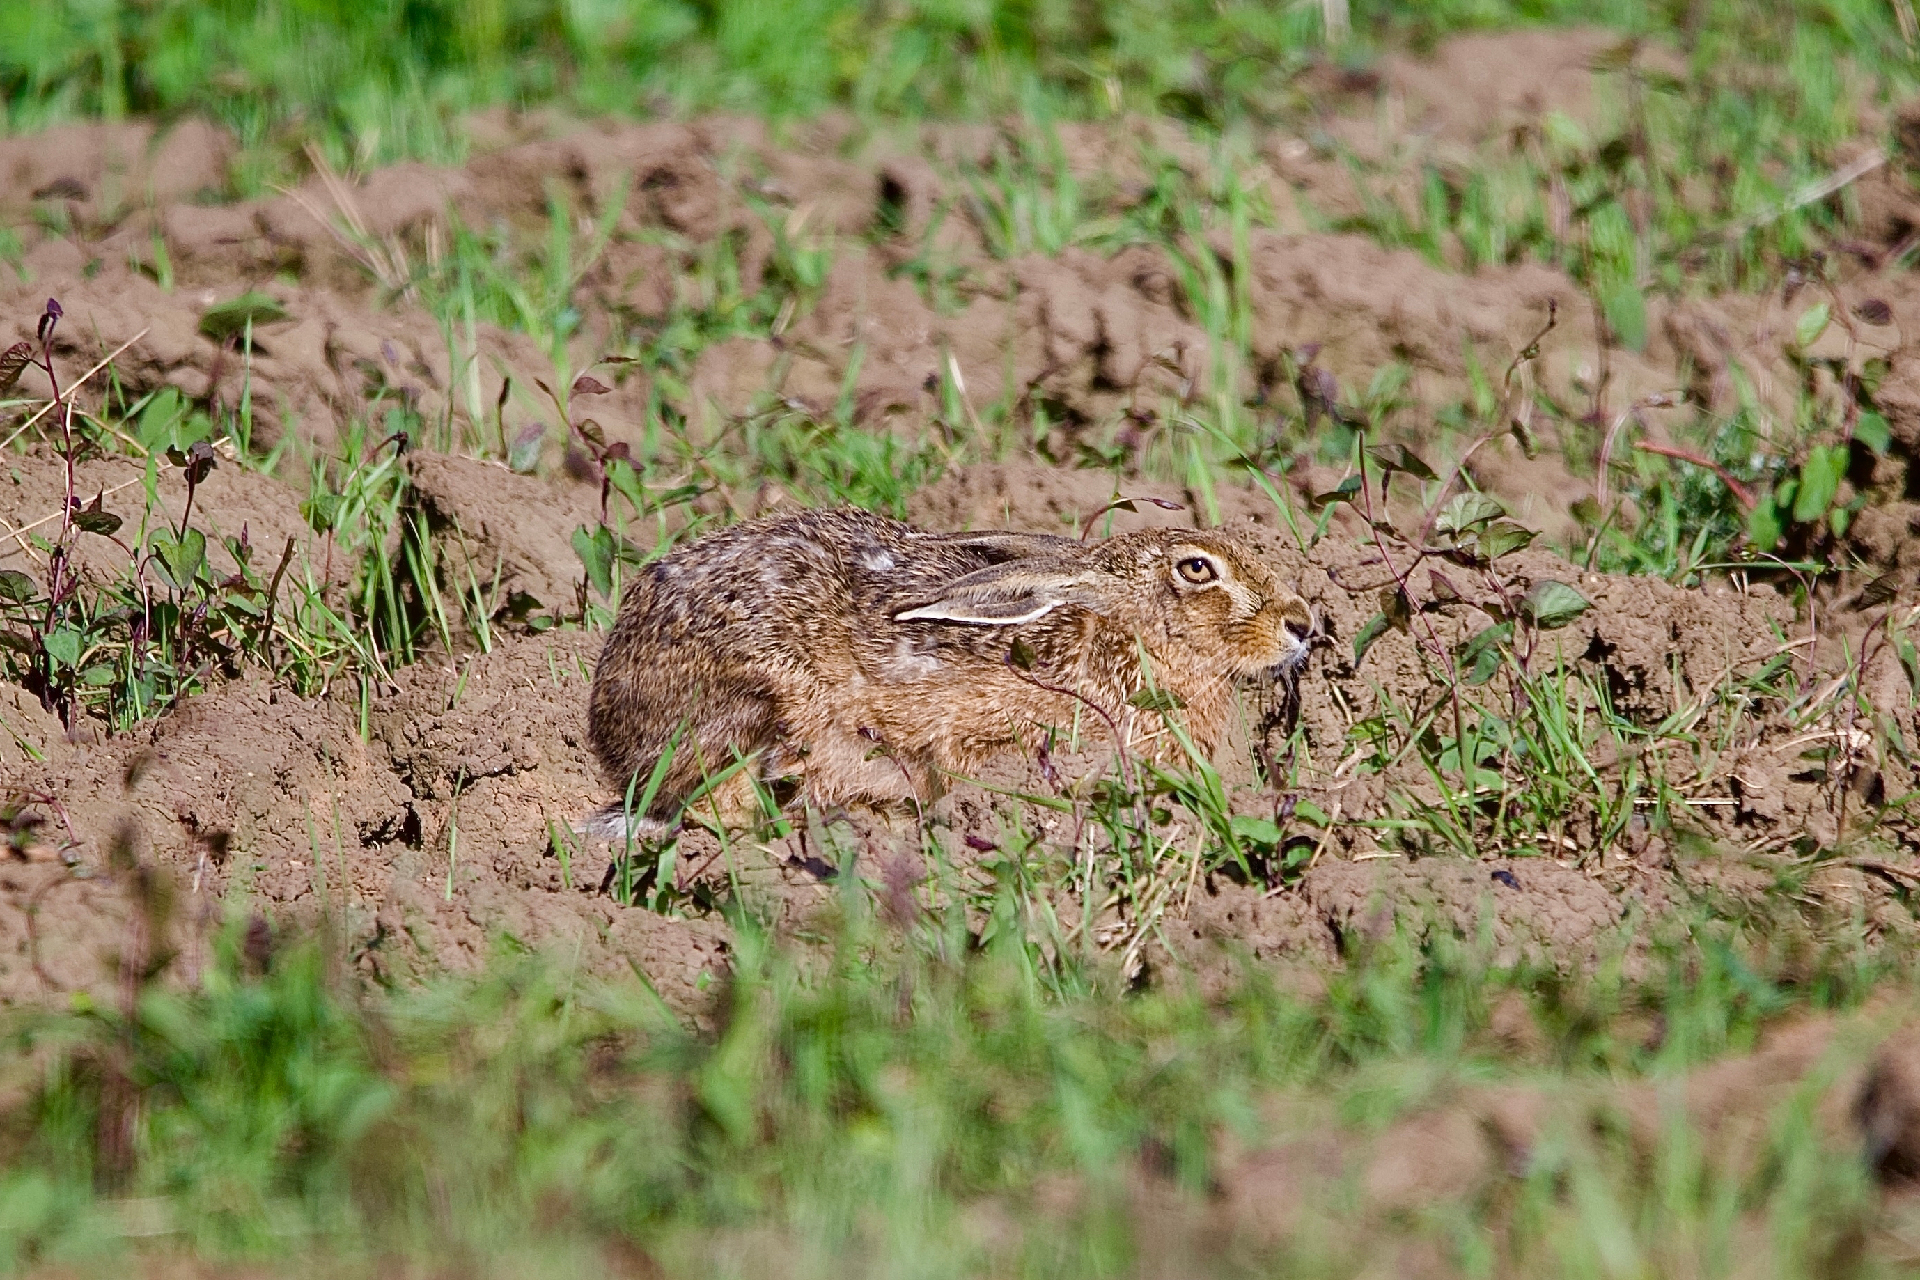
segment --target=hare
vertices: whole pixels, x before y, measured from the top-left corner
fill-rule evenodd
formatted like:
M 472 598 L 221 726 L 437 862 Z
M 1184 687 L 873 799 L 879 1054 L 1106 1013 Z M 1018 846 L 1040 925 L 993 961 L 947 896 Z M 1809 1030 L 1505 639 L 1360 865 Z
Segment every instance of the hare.
M 813 803 L 893 805 L 936 798 L 947 774 L 968 772 L 1001 750 L 1037 744 L 1044 727 L 1072 724 L 1134 736 L 1141 703 L 1178 706 L 1194 743 L 1210 753 L 1226 728 L 1236 679 L 1290 674 L 1304 661 L 1315 620 L 1307 604 L 1260 562 L 1249 540 L 1226 531 L 1154 530 L 1085 544 L 1064 537 L 1014 532 L 934 533 L 855 508 L 781 513 L 712 533 L 642 568 L 629 583 L 594 676 L 589 712 L 590 745 L 625 801 L 594 816 L 587 830 L 617 838 L 666 832 L 702 784 L 728 771 L 697 808 L 727 826 L 755 810 L 755 787 L 795 780 Z M 645 812 L 626 817 L 651 780 L 656 784 Z

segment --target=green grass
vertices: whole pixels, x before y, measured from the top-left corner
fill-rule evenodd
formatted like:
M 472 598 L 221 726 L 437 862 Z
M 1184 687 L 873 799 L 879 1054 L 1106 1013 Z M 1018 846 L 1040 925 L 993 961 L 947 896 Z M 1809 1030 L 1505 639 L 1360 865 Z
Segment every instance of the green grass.
M 251 146 L 320 138 L 339 162 L 458 154 L 458 113 L 497 104 L 557 104 L 588 113 L 649 111 L 656 105 L 793 114 L 844 105 L 869 114 L 979 117 L 1012 109 L 1098 117 L 1130 110 L 1208 123 L 1282 119 L 1304 106 L 1292 78 L 1328 48 L 1319 6 L 1117 0 L 1086 6 L 992 0 L 976 5 L 810 0 L 798 7 L 759 0 L 638 0 L 343 3 L 339 0 L 223 0 L 219 3 L 12 0 L 0 9 L 0 26 L 13 34 L 0 58 L 8 125 L 17 130 L 77 116 L 208 112 L 230 123 Z M 1387 42 L 1420 44 L 1463 29 L 1582 22 L 1688 44 L 1700 70 L 1738 64 L 1773 69 L 1732 93 L 1695 131 L 1748 146 L 1829 144 L 1858 72 L 1883 73 L 1906 62 L 1894 5 L 1860 0 L 1782 6 L 1575 4 L 1557 0 L 1363 0 L 1353 6 L 1353 39 L 1340 56 L 1356 57 Z M 1488 194 L 1464 193 L 1463 212 L 1471 222 Z

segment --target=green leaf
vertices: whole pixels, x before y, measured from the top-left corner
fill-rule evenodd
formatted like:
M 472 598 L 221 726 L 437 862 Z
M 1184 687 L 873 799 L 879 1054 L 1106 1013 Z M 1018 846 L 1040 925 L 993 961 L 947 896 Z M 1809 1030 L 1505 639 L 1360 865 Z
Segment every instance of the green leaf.
M 1324 828 L 1329 825 L 1329 817 L 1323 809 L 1311 800 L 1302 799 L 1294 806 L 1294 816 L 1310 825 Z
M 318 494 L 301 503 L 300 508 L 302 516 L 316 533 L 326 533 L 336 527 L 339 513 L 345 501 L 342 497 L 329 494 Z
M 103 510 L 87 509 L 73 512 L 72 520 L 75 527 L 85 532 L 103 536 L 110 536 L 122 526 L 122 518 Z
M 510 470 L 518 474 L 531 474 L 537 466 L 546 434 L 545 423 L 533 423 L 523 428 L 509 444 L 507 461 Z
M 80 682 L 88 687 L 101 688 L 110 686 L 117 681 L 117 673 L 113 668 L 105 666 L 92 666 L 80 674 Z
M 1175 694 L 1165 690 L 1155 689 L 1142 689 L 1127 699 L 1130 705 L 1146 710 L 1163 714 L 1175 710 L 1182 709 L 1185 705 L 1184 701 Z
M 1877 455 L 1885 455 L 1891 444 L 1890 426 L 1883 416 L 1874 412 L 1863 412 L 1855 424 L 1853 438 L 1864 445 Z
M 15 603 L 25 602 L 34 598 L 37 593 L 37 585 L 30 576 L 18 570 L 5 569 L 0 571 L 0 598 Z
M 48 633 L 42 640 L 42 646 L 49 658 L 56 666 L 69 669 L 77 665 L 81 656 L 83 645 L 81 633 L 71 629 L 61 628 Z
M 1363 482 L 1360 475 L 1356 474 L 1345 477 L 1334 489 L 1312 497 L 1309 504 L 1316 508 L 1323 507 L 1332 503 L 1345 501 L 1350 502 L 1361 490 Z
M 1843 445 L 1813 446 L 1800 471 L 1800 482 L 1794 501 L 1791 518 L 1800 523 L 1812 523 L 1826 514 L 1835 497 L 1848 465 L 1850 451 Z
M 1778 544 L 1784 533 L 1784 525 L 1779 508 L 1771 498 L 1761 500 L 1747 515 L 1747 539 L 1752 550 L 1763 553 L 1772 551 Z
M 1484 685 L 1498 670 L 1502 645 L 1511 639 L 1513 628 L 1511 623 L 1500 623 L 1482 630 L 1463 644 L 1459 651 L 1459 661 L 1464 673 L 1463 678 L 1469 686 Z
M 1277 825 L 1271 820 L 1245 814 L 1234 814 L 1230 821 L 1230 829 L 1235 836 L 1245 843 L 1272 848 L 1281 843 L 1282 835 Z
M 1366 623 L 1355 637 L 1353 648 L 1356 667 L 1362 661 L 1365 655 L 1376 640 L 1390 629 L 1391 625 L 1386 614 L 1377 614 Z
M 205 563 L 205 535 L 196 529 L 190 528 L 178 538 L 156 539 L 154 548 L 160 558 L 162 571 L 176 590 L 185 591 L 194 583 Z
M 136 439 L 149 450 L 175 446 L 174 430 L 185 410 L 185 402 L 179 391 L 171 386 L 163 388 L 152 396 L 142 411 L 135 432 Z
M 1383 468 L 1390 471 L 1401 471 L 1429 481 L 1437 479 L 1436 473 L 1424 460 L 1401 444 L 1396 443 L 1371 447 L 1367 454 Z
M 1493 522 L 1475 537 L 1475 550 L 1486 559 L 1491 560 L 1528 546 L 1537 534 L 1509 520 L 1501 519 Z
M 1812 345 L 1824 332 L 1830 322 L 1830 309 L 1827 302 L 1822 301 L 1808 308 L 1796 321 L 1794 336 L 1796 345 L 1804 349 Z
M 183 582 L 190 583 L 198 576 L 206 561 L 206 537 L 199 529 L 187 528 L 177 542 L 178 560 Z
M 1896 652 L 1908 673 L 1910 685 L 1920 690 L 1920 653 L 1909 638 L 1903 635 L 1896 639 Z
M 607 477 L 613 489 L 625 496 L 636 513 L 644 513 L 649 509 L 647 495 L 640 477 L 630 462 L 624 459 L 616 459 L 608 462 L 606 466 Z
M 1534 584 L 1520 602 L 1520 612 L 1541 629 L 1553 629 L 1566 625 L 1581 616 L 1592 604 L 1572 586 L 1555 579 L 1542 579 Z
M 1499 518 L 1506 514 L 1504 506 L 1488 495 L 1470 491 L 1458 494 L 1444 506 L 1436 519 L 1435 529 L 1443 534 L 1461 534 L 1477 526 Z
M 571 542 L 585 569 L 590 585 L 603 598 L 610 598 L 613 590 L 612 573 L 616 552 L 613 533 L 605 525 L 599 525 L 590 530 L 583 526 L 576 529 L 571 537 Z
M 1578 153 L 1585 152 L 1592 144 L 1582 124 L 1564 111 L 1554 110 L 1546 113 L 1541 122 L 1542 131 L 1553 145 L 1566 152 Z
M 213 305 L 203 312 L 199 327 L 201 333 L 216 342 L 223 342 L 247 331 L 250 325 L 254 328 L 290 318 L 289 314 L 278 300 L 258 291 L 249 291 L 236 298 Z

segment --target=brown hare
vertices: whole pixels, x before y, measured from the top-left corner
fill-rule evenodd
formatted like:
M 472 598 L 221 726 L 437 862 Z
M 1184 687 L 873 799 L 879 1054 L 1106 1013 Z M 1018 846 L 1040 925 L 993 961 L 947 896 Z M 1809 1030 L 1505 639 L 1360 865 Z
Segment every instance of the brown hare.
M 1262 564 L 1249 541 L 1228 531 L 1154 530 L 1086 544 L 1057 536 L 1009 532 L 933 533 L 858 509 L 780 513 L 707 535 L 640 569 L 629 582 L 595 675 L 590 704 L 590 744 L 625 801 L 596 815 L 587 829 L 616 838 L 667 831 L 705 781 L 736 767 L 698 806 L 700 814 L 730 826 L 755 811 L 754 785 L 794 779 L 814 804 L 889 804 L 937 797 L 947 774 L 967 772 L 1002 749 L 1036 745 L 1043 727 L 1073 724 L 1104 735 L 1108 719 L 1130 738 L 1159 727 L 1159 716 L 1133 705 L 1148 686 L 1170 696 L 1195 744 L 1211 752 L 1226 728 L 1236 679 L 1290 673 L 1304 660 L 1314 620 L 1307 604 Z M 623 812 L 659 773 L 653 798 L 630 824 Z

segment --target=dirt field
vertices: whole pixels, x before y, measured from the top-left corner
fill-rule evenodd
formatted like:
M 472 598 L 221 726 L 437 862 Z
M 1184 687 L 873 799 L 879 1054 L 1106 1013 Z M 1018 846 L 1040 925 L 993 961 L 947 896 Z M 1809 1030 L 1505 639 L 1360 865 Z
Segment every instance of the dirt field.
M 1044 405 L 1051 433 L 1001 461 L 958 465 L 907 498 L 908 515 L 929 527 L 1077 531 L 1118 493 L 1179 502 L 1108 519 L 1248 523 L 1322 617 L 1325 639 L 1299 689 L 1306 758 L 1286 796 L 1255 782 L 1249 733 L 1221 763 L 1235 812 L 1270 819 L 1307 801 L 1332 818 L 1297 875 L 1195 875 L 1150 924 L 1114 916 L 1130 974 L 1213 981 L 1245 960 L 1325 963 L 1402 917 L 1492 936 L 1503 956 L 1580 966 L 1605 952 L 1622 928 L 1688 896 L 1760 894 L 1804 848 L 1844 847 L 1882 800 L 1910 789 L 1909 767 L 1866 746 L 1889 728 L 1920 742 L 1907 671 L 1857 591 L 1875 572 L 1913 566 L 1911 460 L 1920 449 L 1920 288 L 1871 264 L 1920 224 L 1902 156 L 1848 188 L 1858 252 L 1835 288 L 1836 323 L 1810 353 L 1792 346 L 1797 306 L 1773 292 L 1652 303 L 1641 349 L 1604 341 L 1578 286 L 1538 264 L 1460 271 L 1326 227 L 1359 201 L 1348 172 L 1305 137 L 1265 136 L 1241 182 L 1269 203 L 1276 223 L 1247 237 L 1252 363 L 1242 393 L 1338 400 L 1396 361 L 1411 374 L 1389 428 L 1439 459 L 1450 450 L 1429 414 L 1500 378 L 1557 307 L 1557 324 L 1524 374 L 1590 433 L 1545 431 L 1534 457 L 1504 432 L 1473 453 L 1465 469 L 1522 523 L 1564 546 L 1581 535 L 1570 511 L 1596 489 L 1591 433 L 1658 392 L 1709 410 L 1743 396 L 1780 407 L 1875 359 L 1893 447 L 1848 481 L 1873 499 L 1853 528 L 1862 570 L 1799 605 L 1771 581 L 1675 588 L 1657 579 L 1588 573 L 1544 551 L 1525 550 L 1478 577 L 1449 569 L 1475 598 L 1558 579 L 1592 601 L 1538 666 L 1607 690 L 1617 712 L 1645 726 L 1691 716 L 1692 759 L 1666 759 L 1665 829 L 1572 798 L 1543 850 L 1482 846 L 1479 861 L 1423 855 L 1354 824 L 1440 801 L 1434 778 L 1409 757 L 1360 778 L 1341 753 L 1355 722 L 1435 696 L 1412 628 L 1353 655 L 1384 579 L 1362 524 L 1346 510 L 1308 547 L 1258 488 L 1184 487 L 1083 463 L 1118 433 L 1159 431 L 1145 406 L 1208 384 L 1215 354 L 1177 263 L 1156 247 L 993 255 L 955 166 L 989 166 L 1007 140 L 990 128 L 930 127 L 880 137 L 831 120 L 777 132 L 740 120 L 614 125 L 503 115 L 474 121 L 474 159 L 456 171 L 409 165 L 309 183 L 270 200 L 219 203 L 228 140 L 209 127 L 91 126 L 0 142 L 0 214 L 22 231 L 22 257 L 0 292 L 0 340 L 28 339 L 48 295 L 65 308 L 56 355 L 77 370 L 107 355 L 126 394 L 173 386 L 190 401 L 252 408 L 256 450 L 333 450 L 351 421 L 398 404 L 426 425 L 406 464 L 410 509 L 510 597 L 565 615 L 585 588 L 570 534 L 595 521 L 601 495 L 550 431 L 538 475 L 508 471 L 497 448 L 540 421 L 555 348 L 483 321 L 447 333 L 418 299 L 410 268 L 447 252 L 458 224 L 546 235 L 551 207 L 569 210 L 585 304 L 558 348 L 575 371 L 661 325 L 720 245 L 746 291 L 831 244 L 815 294 L 770 338 L 713 341 L 683 367 L 591 366 L 610 388 L 591 403 L 606 440 L 641 447 L 651 406 L 670 403 L 701 439 L 771 402 L 820 416 L 846 404 L 865 432 L 910 436 L 955 392 L 979 415 L 997 404 Z M 667 916 L 615 904 L 602 890 L 608 851 L 571 845 L 566 826 L 611 796 L 584 744 L 585 694 L 601 636 L 587 629 L 527 630 L 502 608 L 490 651 L 437 652 L 369 688 L 348 682 L 305 696 L 250 672 L 120 736 L 83 721 L 69 730 L 21 688 L 0 689 L 0 781 L 40 823 L 41 840 L 0 872 L 0 1000 L 29 1001 L 110 982 L 129 914 L 114 849 L 173 874 L 187 972 L 229 905 L 343 931 L 356 963 L 382 980 L 476 964 L 502 944 L 552 949 L 598 975 L 638 969 L 674 1008 L 696 1014 L 728 967 L 729 931 L 716 915 Z M 1464 38 L 1327 93 L 1324 128 L 1367 155 L 1500 151 L 1552 113 L 1591 113 L 1593 34 Z M 1798 886 L 1809 911 L 1860 916 L 1871 937 L 1911 937 L 1916 832 L 1894 815 L 1874 828 L 1878 852 L 1823 861 Z M 303 489 L 227 461 L 194 495 L 198 519 L 272 549 L 292 538 L 300 570 L 320 581 L 349 574 L 302 513 Z M 1146 199 L 1149 152 L 1202 177 L 1210 159 L 1165 126 L 1063 128 L 1063 162 L 1097 207 Z M 733 876 L 797 932 L 832 893 L 795 840 L 717 857 L 694 840 L 680 865 L 694 879 Z M 8 457 L 0 567 L 40 571 L 23 532 L 59 518 L 64 463 L 45 444 Z M 933 818 L 958 876 L 1006 838 L 1008 800 L 962 785 Z M 1826 714 L 1769 702 L 1721 739 L 1730 686 L 1783 657 Z M 77 491 L 130 518 L 140 509 L 142 462 L 104 455 L 81 465 Z M 663 522 L 752 513 L 791 498 L 769 486 L 710 490 Z M 257 314 L 249 357 L 202 322 L 209 307 L 253 290 L 278 304 Z M 1479 616 L 1449 578 L 1421 616 L 1450 639 L 1467 637 Z M 1296 503 L 1340 476 L 1309 465 L 1282 479 Z M 1039 764 L 1013 759 L 998 784 L 1048 790 Z M 85 542 L 81 573 L 111 574 L 111 545 Z M 930 260 L 951 295 L 937 306 L 915 280 Z M 1809 762 L 1815 746 L 1844 753 L 1848 768 Z M 182 494 L 170 479 L 158 497 L 170 521 Z M 863 834 L 884 867 L 889 834 Z
M 1630 39 L 1598 29 L 1458 33 L 1416 5 L 1356 13 L 1357 39 L 1287 44 L 1318 5 L 1273 10 L 1288 62 L 1242 79 L 1234 4 L 1183 10 L 1222 104 L 1112 94 L 1106 122 L 876 123 L 872 112 L 764 119 L 659 110 L 649 123 L 501 109 L 443 120 L 466 144 L 367 129 L 232 135 L 200 118 L 70 126 L 0 138 L 0 1134 L 0 1271 L 133 1274 L 480 1275 L 1876 1275 L 1920 1260 L 1920 453 L 1920 119 L 1908 8 L 1843 0 L 1820 14 L 1861 61 L 1836 67 L 1773 15 L 1702 2 Z M 707 531 L 773 510 L 851 501 L 934 530 L 1017 529 L 1092 539 L 1149 526 L 1233 526 L 1313 608 L 1318 631 L 1298 681 L 1249 686 L 1213 759 L 1115 751 L 1104 712 L 994 761 L 919 811 L 786 812 L 755 829 L 610 845 L 575 828 L 620 794 L 588 748 L 587 696 L 623 574 Z M 1796 51 L 1777 66 L 1703 55 L 1731 32 Z M 353 154 L 465 155 L 461 164 L 329 165 Z M 1090 6 L 1119 50 L 1139 7 Z

